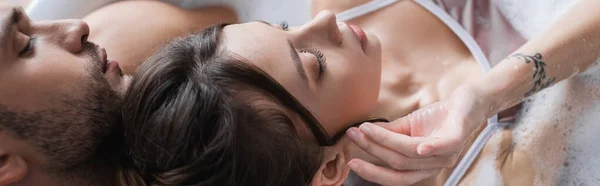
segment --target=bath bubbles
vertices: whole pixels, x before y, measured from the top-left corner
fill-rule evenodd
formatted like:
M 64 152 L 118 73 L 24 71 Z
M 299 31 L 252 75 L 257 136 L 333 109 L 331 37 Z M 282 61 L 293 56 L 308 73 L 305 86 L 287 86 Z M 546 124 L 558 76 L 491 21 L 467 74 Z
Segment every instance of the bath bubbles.
M 600 59 L 597 60 L 588 67 L 587 70 L 583 71 L 582 74 L 585 75 L 591 75 L 595 73 L 596 74 L 598 74 L 598 71 L 600 71 Z
M 498 186 L 502 186 L 503 184 L 502 176 L 500 174 L 496 169 L 497 165 L 496 164 L 496 160 L 494 157 L 489 156 L 482 158 L 482 159 L 479 163 L 483 164 L 483 166 L 479 166 L 477 172 L 475 176 L 475 179 L 470 182 L 470 185 L 479 185 Z
M 600 162 L 597 155 L 600 153 L 600 144 L 597 142 L 600 141 L 600 113 L 600 103 L 597 95 L 600 94 L 600 88 L 598 83 L 600 80 L 600 70 L 592 73 L 596 76 L 584 75 L 581 77 L 577 76 L 576 78 L 580 78 L 582 82 L 581 85 L 585 88 L 579 91 L 581 91 L 589 96 L 585 99 L 594 104 L 582 105 L 585 107 L 572 111 L 575 116 L 573 124 L 575 125 L 569 138 L 569 144 L 567 164 L 569 166 L 563 166 L 561 170 L 561 180 L 578 180 L 580 184 L 589 185 L 597 185 L 600 178 Z
M 519 114 L 513 133 L 513 137 L 515 141 L 515 148 L 525 151 L 533 158 L 533 166 L 536 171 L 535 185 L 543 186 L 548 185 L 598 185 L 600 181 L 600 162 L 597 155 L 600 154 L 600 101 L 600 66 L 597 62 L 585 71 L 571 78 L 561 82 L 533 96 L 525 101 L 522 109 Z

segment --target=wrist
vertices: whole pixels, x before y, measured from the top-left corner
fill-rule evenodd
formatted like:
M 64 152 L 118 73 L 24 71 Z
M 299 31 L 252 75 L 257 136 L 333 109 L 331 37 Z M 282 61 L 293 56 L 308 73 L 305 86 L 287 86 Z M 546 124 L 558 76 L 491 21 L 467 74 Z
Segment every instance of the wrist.
M 481 81 L 475 81 L 477 82 L 468 83 L 463 85 L 463 88 L 470 92 L 474 98 L 474 103 L 480 110 L 480 114 L 486 118 L 488 118 L 495 114 L 499 112 L 500 106 L 498 99 L 502 97 L 499 92 L 495 92 L 490 89 Z
M 449 100 L 448 104 L 450 105 L 449 112 L 452 118 L 461 118 L 465 120 L 457 123 L 464 123 L 461 127 L 467 131 L 472 131 L 479 127 L 483 123 L 484 123 L 489 116 L 492 115 L 490 111 L 490 103 L 489 99 L 476 84 L 466 83 L 456 88 L 453 92 Z

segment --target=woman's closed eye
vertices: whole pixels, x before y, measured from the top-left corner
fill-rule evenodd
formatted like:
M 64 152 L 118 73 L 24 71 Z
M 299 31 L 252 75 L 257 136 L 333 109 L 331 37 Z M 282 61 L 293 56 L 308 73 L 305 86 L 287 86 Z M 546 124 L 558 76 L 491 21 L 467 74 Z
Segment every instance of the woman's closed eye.
M 319 72 L 318 76 L 320 76 L 317 78 L 321 79 L 323 75 L 327 68 L 326 68 L 327 66 L 326 59 L 322 52 L 318 51 L 320 50 L 312 49 L 304 49 L 306 50 L 301 50 L 300 53 L 307 53 L 311 54 L 315 56 L 317 60 L 319 70 L 317 71 Z
M 316 57 L 318 66 L 318 79 L 321 79 L 323 75 L 323 74 L 326 70 L 327 65 L 325 55 L 324 57 L 323 53 L 318 50 L 314 49 L 303 49 L 305 50 L 301 50 L 300 53 L 307 53 L 311 54 Z M 279 25 L 283 31 L 289 31 L 289 26 L 288 22 L 284 21 L 283 21 L 279 23 Z

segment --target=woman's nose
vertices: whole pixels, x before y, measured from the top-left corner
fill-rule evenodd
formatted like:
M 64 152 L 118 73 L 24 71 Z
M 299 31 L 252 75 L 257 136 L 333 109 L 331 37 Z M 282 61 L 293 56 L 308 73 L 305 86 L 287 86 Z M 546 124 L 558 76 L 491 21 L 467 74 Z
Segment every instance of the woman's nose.
M 341 42 L 342 38 L 342 34 L 339 29 L 335 14 L 328 10 L 323 10 L 317 14 L 313 20 L 307 24 L 305 31 L 307 35 L 314 36 L 327 37 L 325 38 L 318 38 L 321 39 L 325 39 L 329 40 L 332 44 L 337 45 Z
M 57 28 L 64 29 L 56 31 L 63 34 L 62 44 L 64 48 L 68 51 L 72 53 L 78 53 L 82 51 L 84 45 L 87 41 L 89 35 L 90 29 L 87 23 L 81 20 L 64 20 L 57 24 L 61 25 Z

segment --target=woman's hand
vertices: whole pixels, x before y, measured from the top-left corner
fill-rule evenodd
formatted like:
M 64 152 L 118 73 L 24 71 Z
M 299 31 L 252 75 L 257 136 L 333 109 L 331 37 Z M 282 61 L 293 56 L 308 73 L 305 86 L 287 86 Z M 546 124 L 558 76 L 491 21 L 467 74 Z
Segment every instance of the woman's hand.
M 366 123 L 357 128 L 352 128 L 347 131 L 348 136 L 363 150 L 387 163 L 391 168 L 380 167 L 359 159 L 354 159 L 349 162 L 349 166 L 360 176 L 367 180 L 384 185 L 410 185 L 437 174 L 443 168 L 448 168 L 454 166 L 460 153 L 469 139 L 473 136 L 476 129 L 484 123 L 490 111 L 489 100 L 482 99 L 473 88 L 465 85 L 457 88 L 447 100 L 435 103 L 420 109 L 404 117 L 389 123 Z

